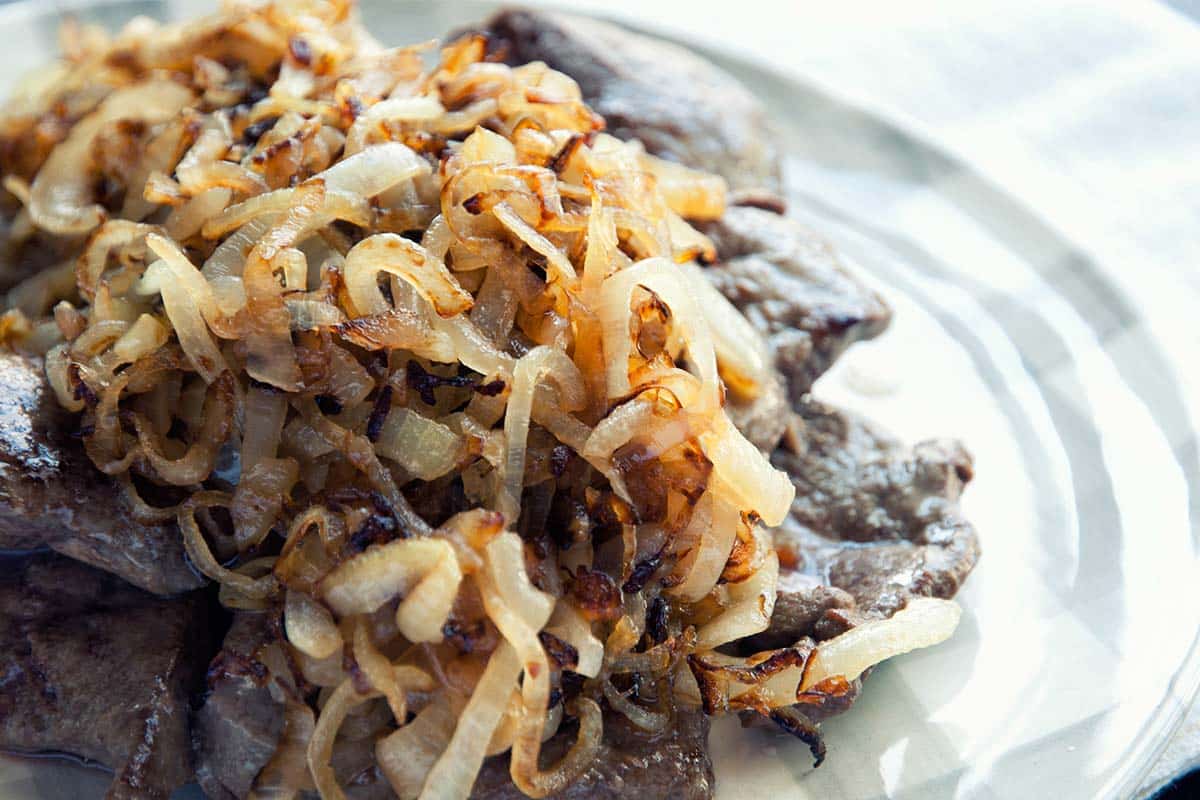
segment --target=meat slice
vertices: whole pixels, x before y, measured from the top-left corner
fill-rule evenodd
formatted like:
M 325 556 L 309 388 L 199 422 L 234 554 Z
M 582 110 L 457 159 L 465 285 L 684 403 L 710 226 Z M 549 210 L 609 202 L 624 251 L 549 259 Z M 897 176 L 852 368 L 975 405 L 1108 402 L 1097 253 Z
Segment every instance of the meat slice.
M 958 502 L 962 489 L 972 476 L 972 458 L 957 441 L 938 440 L 922 442 L 910 450 L 857 417 L 807 398 L 797 407 L 801 428 L 802 453 L 780 447 L 772 456 L 773 464 L 789 473 L 797 491 L 789 518 L 777 533 L 777 543 L 785 550 L 798 551 L 804 573 L 852 595 L 859 613 L 888 617 L 915 596 L 953 597 L 975 564 L 981 551 L 974 528 L 959 512 Z M 846 614 L 845 603 L 838 601 L 824 614 Z
M 636 34 L 599 21 L 551 12 L 514 9 L 499 12 L 482 25 L 492 50 L 514 65 L 539 60 L 577 80 L 586 102 L 606 120 L 608 132 L 622 139 L 639 139 L 650 153 L 723 176 L 733 189 L 764 189 L 780 192 L 780 164 L 774 136 L 763 105 L 735 79 L 682 47 Z
M 209 798 L 243 798 L 248 795 L 256 777 L 274 754 L 284 727 L 284 705 L 273 697 L 268 686 L 269 670 L 260 659 L 264 647 L 278 638 L 278 615 L 264 612 L 238 612 L 219 652 L 212 662 L 207 675 L 207 696 L 196 717 L 193 734 L 196 757 L 197 780 Z
M 165 798 L 192 776 L 188 728 L 189 698 L 208 636 L 203 600 L 196 595 L 164 600 L 130 586 L 108 574 L 55 555 L 43 554 L 20 560 L 6 559 L 0 585 L 0 708 L 0 749 L 33 753 L 65 753 L 110 767 L 115 774 L 108 798 Z
M 719 263 L 706 270 L 706 275 L 766 338 L 774 353 L 776 366 L 785 379 L 790 404 L 799 405 L 813 384 L 852 343 L 878 336 L 887 327 L 892 313 L 882 299 L 848 272 L 827 243 L 794 220 L 756 207 L 729 207 L 720 220 L 702 226 L 717 247 Z
M 747 654 L 787 647 L 806 637 L 819 641 L 832 638 L 849 629 L 861 618 L 857 611 L 854 597 L 844 590 L 818 583 L 796 581 L 794 577 L 783 571 L 770 624 L 767 630 L 747 639 L 741 644 L 740 649 Z
M 197 780 L 206 795 L 214 800 L 229 800 L 251 796 L 275 796 L 279 789 L 270 785 L 271 769 L 266 769 L 288 737 L 286 704 L 289 696 L 297 700 L 308 687 L 296 692 L 295 675 L 290 673 L 297 668 L 277 646 L 282 643 L 281 620 L 278 610 L 260 612 L 238 611 L 218 655 L 213 660 L 207 674 L 207 692 L 203 704 L 196 715 L 193 730 Z M 349 800 L 382 800 L 395 796 L 375 761 L 375 740 L 391 727 L 392 715 L 385 702 L 378 699 L 359 709 L 340 729 L 332 758 L 335 774 Z
M 604 721 L 604 742 L 591 767 L 564 791 L 548 796 L 559 800 L 615 800 L 619 798 L 669 798 L 681 800 L 707 800 L 712 797 L 715 785 L 711 761 L 707 753 L 708 718 L 698 711 L 681 710 L 668 730 L 656 736 L 640 732 L 621 715 L 606 713 Z M 475 800 L 523 800 L 524 796 L 510 781 L 508 756 L 502 756 L 487 760 L 476 781 L 471 797 Z M 575 737 L 573 733 L 559 733 L 544 746 L 545 759 L 557 759 Z
M 47 383 L 40 360 L 0 352 L 0 550 L 29 550 L 44 546 L 117 575 L 155 594 L 175 594 L 199 587 L 204 580 L 190 569 L 185 559 L 180 534 L 174 525 L 147 525 L 135 520 L 119 488 L 90 463 L 79 441 L 70 435 L 78 428 L 77 420 L 60 408 Z

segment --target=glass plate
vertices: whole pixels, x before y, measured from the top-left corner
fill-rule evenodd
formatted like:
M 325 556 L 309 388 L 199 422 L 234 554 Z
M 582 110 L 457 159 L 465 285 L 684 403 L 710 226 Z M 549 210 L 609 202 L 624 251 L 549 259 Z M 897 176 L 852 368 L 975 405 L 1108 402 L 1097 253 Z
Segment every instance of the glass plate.
M 896 311 L 893 327 L 877 341 L 858 345 L 815 388 L 820 398 L 866 413 L 910 441 L 936 436 L 959 436 L 977 456 L 976 479 L 965 493 L 965 511 L 979 528 L 985 555 L 959 598 L 966 612 L 956 637 L 940 647 L 892 660 L 874 671 L 852 711 L 824 725 L 830 756 L 815 772 L 803 744 L 765 731 L 741 731 L 734 720 L 719 721 L 711 736 L 720 798 L 1088 798 L 1131 796 L 1178 721 L 1200 681 L 1196 535 L 1190 501 L 1199 485 L 1193 404 L 1177 378 L 1182 369 L 1144 324 L 1148 313 L 1118 288 L 1119 283 L 1041 221 L 962 165 L 880 118 L 850 107 L 796 80 L 769 73 L 727 54 L 709 54 L 759 93 L 773 110 L 786 148 L 791 214 L 821 231 L 885 294 Z M 211 6 L 196 0 L 124 0 L 110 3 L 17 5 L 0 11 L 0 38 L 8 52 L 4 86 L 54 52 L 58 10 L 76 8 L 83 19 L 115 27 L 136 13 L 175 18 Z M 484 3 L 363 1 L 363 14 L 380 40 L 396 44 L 434 37 L 488 13 Z M 0 762 L 0 787 L 9 798 L 101 797 L 106 777 L 43 759 Z

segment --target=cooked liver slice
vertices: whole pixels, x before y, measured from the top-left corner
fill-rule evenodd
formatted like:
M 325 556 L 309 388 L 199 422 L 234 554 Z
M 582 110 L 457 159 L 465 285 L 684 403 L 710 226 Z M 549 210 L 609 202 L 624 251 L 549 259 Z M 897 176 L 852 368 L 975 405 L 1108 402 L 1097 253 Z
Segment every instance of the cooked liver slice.
M 197 596 L 163 600 L 126 584 L 112 576 L 60 556 L 43 554 L 26 559 L 6 559 L 0 585 L 0 718 L 0 748 L 15 751 L 65 753 L 105 765 L 116 773 L 108 797 L 165 798 L 192 775 L 188 728 L 189 698 L 208 637 L 203 600 Z
M 806 636 L 819 641 L 831 638 L 849 629 L 860 618 L 856 611 L 854 597 L 843 590 L 822 584 L 807 586 L 790 586 L 785 578 L 779 589 L 769 628 L 764 632 L 745 640 L 740 649 L 749 653 L 791 646 Z
M 220 651 L 210 665 L 207 676 L 207 692 L 202 708 L 197 712 L 193 733 L 196 756 L 197 780 L 209 798 L 243 798 L 248 795 L 255 779 L 274 753 L 284 726 L 284 706 L 274 700 L 267 686 L 268 670 L 258 659 L 261 648 L 278 637 L 278 617 L 269 612 L 237 612 Z
M 773 464 L 789 473 L 797 491 L 790 516 L 777 534 L 777 543 L 799 549 L 806 561 L 804 570 L 853 596 L 858 612 L 885 617 L 903 607 L 912 596 L 953 597 L 979 558 L 980 548 L 974 527 L 959 513 L 958 498 L 972 475 L 972 458 L 958 441 L 928 440 L 907 449 L 859 417 L 836 410 L 810 398 L 798 405 L 805 451 L 797 453 L 781 447 L 772 455 Z
M 799 404 L 815 382 L 851 344 L 880 335 L 890 322 L 891 312 L 882 299 L 848 272 L 828 244 L 799 223 L 777 214 L 754 207 L 729 207 L 720 220 L 702 226 L 717 246 L 719 262 L 705 270 L 707 276 L 765 337 L 775 356 L 775 365 L 785 379 L 791 405 Z
M 61 409 L 45 379 L 41 361 L 17 355 L 0 353 L 0 550 L 28 550 L 44 546 L 117 575 L 155 594 L 173 594 L 197 588 L 205 582 L 186 563 L 180 535 L 175 525 L 147 525 L 134 520 L 118 487 L 90 463 L 79 441 L 70 435 L 79 428 L 76 418 Z
M 653 154 L 723 176 L 733 189 L 763 189 L 780 192 L 780 163 L 774 136 L 762 103 L 732 77 L 682 47 L 626 31 L 608 23 L 559 13 L 515 9 L 498 12 L 480 27 L 489 35 L 491 49 L 513 65 L 539 60 L 577 80 L 586 102 L 607 120 L 607 131 L 622 139 L 639 139 Z
M 707 800 L 712 797 L 715 785 L 711 763 L 707 750 L 708 718 L 698 711 L 679 711 L 674 727 L 656 737 L 641 733 L 619 714 L 606 713 L 604 743 L 591 768 L 563 792 L 549 796 L 558 800 L 616 800 L 620 798 L 669 798 L 681 800 Z M 525 797 L 510 781 L 508 755 L 487 760 L 477 779 L 471 797 L 475 800 L 521 800 Z M 557 735 L 544 746 L 545 759 L 557 758 L 573 740 L 573 733 Z

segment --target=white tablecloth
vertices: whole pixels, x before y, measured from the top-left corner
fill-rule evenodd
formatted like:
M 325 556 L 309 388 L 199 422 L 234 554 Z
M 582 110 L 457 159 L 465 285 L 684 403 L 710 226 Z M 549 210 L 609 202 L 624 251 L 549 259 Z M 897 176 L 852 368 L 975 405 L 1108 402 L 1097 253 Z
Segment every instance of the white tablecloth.
M 838 2 L 687 0 L 571 0 L 570 7 L 628 20 L 775 66 L 921 133 L 1023 202 L 1114 275 L 1121 288 L 1156 310 L 1150 325 L 1176 357 L 1196 362 L 1200 341 L 1193 319 L 1200 287 L 1200 26 L 1168 7 L 1150 2 L 1047 3 L 1036 0 L 954 3 L 913 0 L 902 3 L 849 0 Z M 1200 713 L 1195 708 L 1143 786 L 1143 797 L 1174 776 L 1200 764 Z M 1200 394 L 1199 368 L 1185 386 L 1193 402 Z M 1153 272 L 1153 289 L 1138 277 Z

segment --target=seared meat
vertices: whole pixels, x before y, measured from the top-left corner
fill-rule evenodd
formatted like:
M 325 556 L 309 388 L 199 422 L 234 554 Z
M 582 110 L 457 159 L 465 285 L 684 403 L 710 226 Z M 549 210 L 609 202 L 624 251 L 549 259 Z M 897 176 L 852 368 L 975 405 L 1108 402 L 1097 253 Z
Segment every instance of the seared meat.
M 847 272 L 828 244 L 802 226 L 786 217 L 757 208 L 736 206 L 727 209 L 721 220 L 702 226 L 717 247 L 720 262 L 705 271 L 708 277 L 766 338 L 775 355 L 775 365 L 785 378 L 791 405 L 799 404 L 815 382 L 852 343 L 877 336 L 888 326 L 891 313 L 883 300 Z
M 798 403 L 796 419 L 801 453 L 782 446 L 771 455 L 773 464 L 789 473 L 797 491 L 789 518 L 774 534 L 783 567 L 775 606 L 769 629 L 738 644 L 737 650 L 745 655 L 792 645 L 802 641 L 830 639 L 872 617 L 887 617 L 904 607 L 912 596 L 951 598 L 979 559 L 979 546 L 974 529 L 959 513 L 958 498 L 972 474 L 971 457 L 957 441 L 927 441 L 909 450 L 859 418 L 821 404 L 809 396 Z M 795 706 L 772 717 L 778 726 L 809 743 L 818 762 L 825 752 L 817 722 L 848 710 L 861 688 L 861 679 L 852 682 L 849 693 Z
M 911 596 L 953 597 L 979 557 L 979 545 L 973 526 L 959 514 L 958 497 L 972 475 L 972 458 L 957 441 L 926 441 L 908 450 L 863 420 L 808 398 L 798 406 L 804 452 L 796 453 L 782 447 L 776 450 L 771 461 L 790 475 L 797 491 L 789 519 L 777 534 L 777 544 L 806 560 L 801 569 L 852 595 L 860 612 L 886 617 L 903 607 Z M 824 614 L 845 614 L 844 602 L 839 602 Z
M 785 571 L 782 575 L 770 626 L 767 631 L 747 639 L 740 647 L 746 654 L 790 646 L 806 636 L 819 641 L 832 638 L 851 628 L 860 617 L 856 610 L 854 597 L 841 589 L 821 584 L 812 585 L 796 580 Z
M 197 780 L 209 798 L 243 798 L 247 796 L 256 777 L 274 753 L 284 726 L 284 706 L 273 698 L 268 685 L 268 669 L 259 659 L 262 647 L 278 638 L 278 616 L 270 613 L 238 612 L 221 648 L 207 674 L 208 695 L 196 717 L 193 735 L 196 752 Z
M 706 745 L 709 725 L 708 718 L 698 711 L 680 710 L 672 728 L 657 737 L 640 732 L 619 714 L 606 714 L 604 722 L 604 743 L 591 768 L 565 791 L 549 796 L 561 800 L 606 800 L 618 798 L 669 798 L 683 800 L 706 800 L 714 794 L 714 776 Z M 503 756 L 487 760 L 477 779 L 471 796 L 477 800 L 521 800 L 525 797 L 510 781 L 508 756 Z M 543 748 L 546 761 L 556 760 L 574 739 L 574 732 L 557 734 Z
M 0 353 L 0 550 L 26 550 L 47 546 L 61 553 L 113 573 L 142 588 L 160 595 L 192 590 L 204 582 L 186 563 L 179 533 L 174 525 L 148 525 L 135 521 L 118 487 L 90 463 L 79 442 L 70 435 L 79 424 L 58 405 L 45 379 L 41 362 L 17 355 Z
M 641 36 L 602 22 L 551 12 L 507 9 L 493 16 L 482 27 L 489 37 L 489 46 L 511 64 L 541 61 L 573 78 L 579 84 L 586 102 L 607 121 L 607 131 L 622 139 L 638 138 L 650 153 L 723 176 L 734 189 L 763 188 L 780 191 L 780 163 L 771 128 L 762 104 L 731 77 L 689 51 L 675 45 Z
M 207 636 L 203 600 L 195 595 L 169 600 L 154 597 L 107 574 L 59 556 L 45 554 L 7 562 L 0 583 L 0 723 L 0 747 L 14 751 L 66 753 L 108 766 L 116 773 L 108 797 L 165 798 L 192 776 L 188 730 L 189 697 Z
M 194 733 L 197 779 L 209 798 L 244 798 L 271 757 L 283 731 L 284 705 L 271 696 L 267 666 L 259 659 L 265 646 L 278 639 L 278 616 L 271 613 L 239 612 L 208 674 L 209 693 L 195 720 Z M 681 713 L 675 727 L 657 738 L 640 733 L 619 715 L 606 715 L 604 746 L 593 767 L 564 793 L 552 797 L 597 799 L 633 796 L 703 800 L 712 796 L 713 774 L 706 748 L 708 721 L 701 713 Z M 346 724 L 335 748 L 333 761 L 336 772 L 349 797 L 365 799 L 391 796 L 389 786 L 374 763 L 372 725 L 364 719 L 358 736 Z M 518 800 L 524 797 L 512 784 L 508 772 L 508 757 L 489 759 L 478 777 L 472 796 L 481 800 Z M 546 760 L 557 760 L 573 740 L 574 733 L 563 732 L 545 745 Z M 385 727 L 390 717 L 385 705 L 378 701 L 379 720 Z
M 246 797 L 255 789 L 259 796 L 270 796 L 273 791 L 264 771 L 285 736 L 285 702 L 294 676 L 272 672 L 287 659 L 272 646 L 283 641 L 279 611 L 263 612 L 238 611 L 220 652 L 213 660 L 207 675 L 207 693 L 202 708 L 197 712 L 193 729 L 197 780 L 208 797 L 218 800 Z M 336 778 L 350 800 L 384 800 L 395 796 L 375 761 L 375 740 L 392 727 L 392 714 L 385 701 L 377 699 L 362 707 L 341 726 L 332 759 Z

